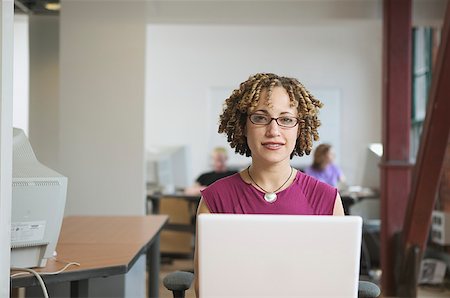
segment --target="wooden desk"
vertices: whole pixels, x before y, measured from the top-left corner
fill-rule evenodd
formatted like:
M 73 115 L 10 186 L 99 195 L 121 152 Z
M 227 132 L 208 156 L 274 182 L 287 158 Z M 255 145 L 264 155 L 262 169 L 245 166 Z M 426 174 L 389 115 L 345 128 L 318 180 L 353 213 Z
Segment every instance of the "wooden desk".
M 192 238 L 195 237 L 196 227 L 196 211 L 201 198 L 201 196 L 178 194 L 180 193 L 170 194 L 156 194 L 149 192 L 147 194 L 147 199 L 152 205 L 151 214 L 159 214 L 161 210 L 161 202 L 167 201 L 180 200 L 188 203 L 189 217 L 188 222 L 176 222 L 173 217 L 169 219 L 169 222 L 165 225 L 164 230 L 166 233 L 162 235 L 163 239 L 163 250 L 161 254 L 164 259 L 176 259 L 183 258 L 192 259 L 194 254 L 193 247 L 188 251 L 185 250 L 186 246 L 186 238 L 178 238 L 178 243 L 171 242 L 170 245 L 167 241 L 169 237 L 176 237 L 180 235 L 178 232 L 182 232 L 181 236 L 190 234 Z M 151 212 L 147 208 L 147 214 Z M 175 252 L 171 249 L 176 247 Z M 191 247 L 192 243 L 187 244 Z
M 58 260 L 79 262 L 81 266 L 71 266 L 65 271 L 57 275 L 46 275 L 42 277 L 47 284 L 71 281 L 71 297 L 87 297 L 89 278 L 102 277 L 127 273 L 143 252 L 147 254 L 147 261 L 149 265 L 148 289 L 149 297 L 158 297 L 159 284 L 158 280 L 160 259 L 159 248 L 159 233 L 169 218 L 164 215 L 152 215 L 148 216 L 77 216 L 64 218 L 57 247 Z M 11 279 L 11 287 L 26 287 L 39 285 L 35 276 L 18 276 Z M 38 272 L 52 272 L 60 270 L 65 264 L 49 259 L 46 267 L 37 269 Z
M 147 200 L 152 202 L 152 214 L 159 214 L 160 206 L 160 201 L 165 199 L 166 198 L 173 198 L 188 201 L 189 203 L 198 204 L 200 200 L 201 196 L 190 195 L 178 194 L 177 193 L 173 194 L 159 194 L 147 193 Z M 149 214 L 149 210 L 147 210 L 147 214 Z
M 200 201 L 201 196 L 197 196 L 178 194 L 147 194 L 147 200 L 152 203 L 152 209 L 151 213 L 156 215 L 160 213 L 160 202 L 165 199 L 176 199 L 183 200 L 188 202 L 190 206 L 192 206 L 194 210 L 196 210 Z M 195 221 L 196 217 L 194 213 L 192 216 L 190 225 L 169 223 L 163 228 L 165 229 L 175 231 L 195 233 Z M 149 214 L 149 210 L 147 208 L 147 214 Z

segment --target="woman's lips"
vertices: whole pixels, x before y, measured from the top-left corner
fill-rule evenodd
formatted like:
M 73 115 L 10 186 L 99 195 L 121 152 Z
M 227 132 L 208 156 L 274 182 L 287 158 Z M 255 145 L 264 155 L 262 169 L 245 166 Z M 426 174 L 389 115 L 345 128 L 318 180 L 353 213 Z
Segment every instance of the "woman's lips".
M 265 142 L 267 143 L 262 143 L 262 145 L 266 148 L 270 150 L 276 150 L 280 148 L 284 145 L 283 143 L 271 142 Z

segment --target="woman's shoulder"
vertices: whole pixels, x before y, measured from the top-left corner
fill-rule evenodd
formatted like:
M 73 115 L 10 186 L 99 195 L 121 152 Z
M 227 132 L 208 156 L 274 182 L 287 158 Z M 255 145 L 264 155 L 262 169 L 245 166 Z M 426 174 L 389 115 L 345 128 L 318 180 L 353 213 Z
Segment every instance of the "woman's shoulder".
M 306 192 L 322 190 L 325 191 L 334 191 L 334 187 L 320 180 L 315 177 L 310 175 L 305 171 L 305 173 L 298 171 L 297 176 L 297 182 L 302 189 Z
M 201 191 L 202 195 L 204 201 L 211 213 L 222 213 L 228 210 L 233 207 L 232 200 L 235 196 L 234 194 L 239 191 L 242 184 L 242 180 L 239 173 L 237 173 L 218 180 L 212 184 Z
M 238 172 L 231 175 L 219 179 L 204 189 L 206 190 L 213 191 L 226 189 L 231 186 L 236 185 L 237 185 L 242 181 L 239 172 Z
M 311 176 L 307 175 L 303 173 L 298 173 L 298 187 L 300 187 L 302 192 L 305 196 L 308 202 L 313 209 L 316 214 L 332 214 L 334 204 L 337 193 L 337 189 L 334 187 Z
M 221 185 L 225 185 L 237 183 L 241 180 L 239 172 L 234 172 L 227 176 L 220 179 L 219 179 L 211 185 L 211 186 L 215 184 Z
M 330 168 L 331 168 L 333 172 L 337 173 L 341 173 L 342 171 L 342 169 L 336 164 L 332 163 L 331 165 L 330 163 Z
M 322 173 L 322 171 L 317 169 L 312 166 L 309 166 L 304 169 L 304 173 L 308 175 L 314 175 Z
M 307 173 L 306 174 L 312 171 L 312 169 L 313 171 L 312 166 L 308 166 L 304 168 L 303 173 Z

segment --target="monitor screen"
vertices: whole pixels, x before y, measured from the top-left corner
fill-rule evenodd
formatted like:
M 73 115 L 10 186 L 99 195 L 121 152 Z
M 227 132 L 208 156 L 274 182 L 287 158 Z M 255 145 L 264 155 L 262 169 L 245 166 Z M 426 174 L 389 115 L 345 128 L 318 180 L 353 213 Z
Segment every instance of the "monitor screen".
M 66 199 L 67 185 L 67 178 L 42 164 L 38 161 L 26 136 L 22 130 L 14 128 L 13 135 L 13 166 L 12 199 L 11 230 L 11 267 L 26 268 L 45 266 L 47 259 L 53 256 L 55 251 L 63 218 Z
M 367 149 L 366 156 L 363 173 L 362 177 L 361 186 L 371 188 L 376 190 L 380 190 L 380 173 L 379 166 L 383 152 L 383 148 L 382 144 L 378 143 L 371 143 Z

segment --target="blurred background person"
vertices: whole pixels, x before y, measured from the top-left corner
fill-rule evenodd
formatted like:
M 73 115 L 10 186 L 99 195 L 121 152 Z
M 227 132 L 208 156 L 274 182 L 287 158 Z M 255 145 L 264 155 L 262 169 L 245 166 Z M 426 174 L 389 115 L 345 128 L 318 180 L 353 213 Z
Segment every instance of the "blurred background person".
M 313 159 L 313 164 L 305 169 L 306 174 L 315 178 L 330 185 L 341 189 L 345 183 L 345 178 L 342 171 L 339 166 L 334 163 L 335 156 L 331 144 L 321 144 L 315 149 Z
M 200 191 L 220 179 L 236 173 L 238 171 L 228 169 L 227 164 L 228 157 L 227 150 L 222 147 L 215 147 L 211 155 L 211 159 L 212 165 L 213 170 L 202 174 L 197 178 L 195 184 L 185 189 L 185 194 L 190 195 L 196 195 L 200 196 Z

